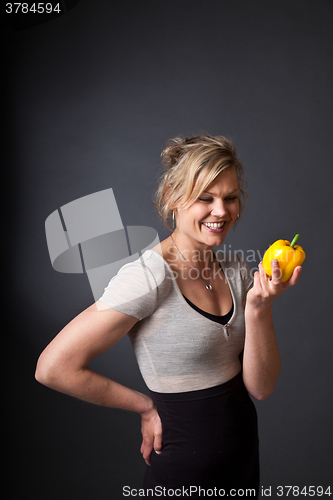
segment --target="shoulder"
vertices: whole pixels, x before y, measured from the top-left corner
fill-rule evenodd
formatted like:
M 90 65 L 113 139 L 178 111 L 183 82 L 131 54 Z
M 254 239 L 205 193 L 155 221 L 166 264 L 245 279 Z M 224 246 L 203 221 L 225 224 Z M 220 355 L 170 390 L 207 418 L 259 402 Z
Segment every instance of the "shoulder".
M 119 270 L 117 274 L 113 279 L 119 278 L 128 280 L 132 286 L 136 286 L 141 287 L 143 284 L 151 290 L 161 286 L 166 280 L 166 278 L 170 278 L 170 271 L 169 267 L 161 255 L 157 252 L 151 249 L 148 249 L 142 253 L 139 257 L 132 261 L 124 264 Z
M 139 258 L 134 261 L 135 263 L 139 263 L 144 266 L 148 267 L 152 272 L 157 272 L 167 267 L 167 263 L 164 258 L 162 254 L 158 251 L 154 249 L 147 249 L 141 254 Z
M 159 243 L 150 250 L 155 254 L 155 257 L 155 258 L 159 256 L 163 259 L 164 262 L 170 265 L 170 261 L 174 263 L 174 246 L 170 236 L 164 240 Z
M 166 279 L 165 265 L 162 257 L 150 250 L 146 250 L 139 258 L 123 264 L 116 275 L 112 278 L 100 299 L 107 306 L 135 317 L 140 320 L 147 316 L 151 315 L 165 296 L 167 291 L 167 283 L 171 281 Z

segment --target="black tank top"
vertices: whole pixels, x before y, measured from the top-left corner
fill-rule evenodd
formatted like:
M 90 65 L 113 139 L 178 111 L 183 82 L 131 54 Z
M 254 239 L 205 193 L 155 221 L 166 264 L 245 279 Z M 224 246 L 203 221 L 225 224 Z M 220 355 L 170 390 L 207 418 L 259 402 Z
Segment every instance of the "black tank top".
M 234 305 L 232 304 L 231 310 L 225 315 L 220 316 L 218 315 L 214 315 L 203 310 L 199 308 L 191 302 L 188 298 L 183 295 L 183 296 L 189 305 L 198 312 L 209 319 L 210 319 L 223 325 L 227 324 L 230 319 L 231 319 L 234 309 Z

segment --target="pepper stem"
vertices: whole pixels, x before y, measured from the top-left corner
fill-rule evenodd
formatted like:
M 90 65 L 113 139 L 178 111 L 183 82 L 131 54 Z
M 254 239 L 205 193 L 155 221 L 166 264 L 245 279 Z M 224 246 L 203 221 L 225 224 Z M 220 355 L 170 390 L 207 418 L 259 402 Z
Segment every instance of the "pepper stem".
M 291 243 L 290 247 L 293 248 L 300 236 L 299 234 L 296 234 L 294 238 Z

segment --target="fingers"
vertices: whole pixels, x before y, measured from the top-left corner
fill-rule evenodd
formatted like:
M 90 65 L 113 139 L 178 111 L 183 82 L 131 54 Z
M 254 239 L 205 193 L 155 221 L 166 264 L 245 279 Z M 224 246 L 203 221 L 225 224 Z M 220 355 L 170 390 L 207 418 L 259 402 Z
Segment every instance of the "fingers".
M 296 284 L 300 276 L 302 270 L 301 266 L 297 266 L 289 280 L 285 282 L 281 283 L 282 272 L 280 268 L 279 263 L 276 259 L 271 261 L 271 267 L 272 275 L 268 276 L 263 268 L 262 262 L 259 263 L 258 270 L 253 274 L 254 282 L 253 286 L 247 294 L 246 304 L 251 304 L 252 306 L 259 307 L 270 305 L 280 295 L 288 288 Z
M 281 283 L 282 272 L 279 266 L 278 260 L 274 259 L 271 262 L 272 277 L 268 277 L 266 274 L 266 283 L 268 279 L 270 285 L 273 285 L 273 288 L 277 289 L 282 284 L 285 289 L 296 284 L 300 276 L 302 270 L 302 266 L 297 266 L 294 270 L 292 275 L 287 282 Z M 258 267 L 263 270 L 261 262 Z
M 159 434 L 155 436 L 154 443 L 154 449 L 157 454 L 160 454 L 162 451 L 162 434 Z
M 155 407 L 148 412 L 142 415 L 142 423 L 141 430 L 143 438 L 141 448 L 140 450 L 147 465 L 150 465 L 151 454 L 154 449 L 157 454 L 161 453 L 162 449 L 162 426 L 160 418 Z
M 151 454 L 153 450 L 159 455 L 162 451 L 162 434 L 159 434 L 154 437 L 153 441 L 149 441 L 148 439 L 144 439 L 142 443 L 140 451 L 143 456 L 144 459 L 148 466 L 150 466 L 150 462 Z
M 271 265 L 272 275 L 270 276 L 267 275 L 263 267 L 262 262 L 259 263 L 258 270 L 254 275 L 255 285 L 266 291 L 271 288 L 271 284 L 275 286 L 281 284 L 281 279 L 282 273 L 280 269 L 279 264 L 277 260 L 272 260 Z
M 275 296 L 279 289 L 281 284 L 281 276 L 282 274 L 277 260 L 272 260 L 271 266 L 272 272 L 272 276 L 268 276 L 265 271 L 263 267 L 262 262 L 259 263 L 258 270 L 254 275 L 254 287 L 257 293 L 261 295 L 266 298 Z
M 144 441 L 146 440 L 143 440 L 140 451 L 147 465 L 150 466 L 150 459 L 153 448 L 153 444 L 152 442 L 150 443 Z
M 302 271 L 302 267 L 301 266 L 297 266 L 294 270 L 292 275 L 288 281 L 288 286 L 292 286 L 296 284 L 300 276 Z
M 279 285 L 281 282 L 282 272 L 280 269 L 278 260 L 275 259 L 271 261 L 271 265 L 272 275 L 271 281 L 273 285 Z
M 254 279 L 254 289 L 257 291 L 261 291 L 262 289 L 262 283 L 261 266 L 261 262 L 259 265 L 259 270 L 255 272 L 253 277 Z

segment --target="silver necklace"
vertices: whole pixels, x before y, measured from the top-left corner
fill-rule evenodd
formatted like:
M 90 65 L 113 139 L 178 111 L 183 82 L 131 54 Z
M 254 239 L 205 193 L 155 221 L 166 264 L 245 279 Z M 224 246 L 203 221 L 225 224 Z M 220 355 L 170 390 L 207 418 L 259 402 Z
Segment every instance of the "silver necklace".
M 210 270 L 210 284 L 208 285 L 200 278 L 198 269 L 191 264 L 187 260 L 183 255 L 177 246 L 172 236 L 173 235 L 170 235 L 175 247 L 181 256 L 191 267 L 197 271 L 198 271 L 198 277 L 201 282 L 205 285 L 206 289 L 212 292 L 213 290 L 213 288 L 211 284 L 211 267 Z

